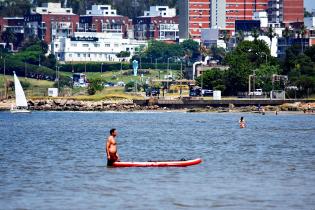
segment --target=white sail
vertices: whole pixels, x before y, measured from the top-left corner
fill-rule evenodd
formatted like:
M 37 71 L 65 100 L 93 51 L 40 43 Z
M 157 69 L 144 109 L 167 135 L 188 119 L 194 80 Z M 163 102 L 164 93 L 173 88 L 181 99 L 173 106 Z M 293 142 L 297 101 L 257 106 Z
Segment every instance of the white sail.
M 19 80 L 14 71 L 14 81 L 15 89 L 16 103 L 16 107 L 26 107 L 28 106 L 27 102 L 23 89 Z

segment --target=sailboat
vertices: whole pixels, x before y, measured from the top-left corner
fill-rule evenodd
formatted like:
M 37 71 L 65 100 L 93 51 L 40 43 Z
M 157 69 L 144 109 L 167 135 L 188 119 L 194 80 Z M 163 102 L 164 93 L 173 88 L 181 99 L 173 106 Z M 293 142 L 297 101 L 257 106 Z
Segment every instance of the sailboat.
M 15 93 L 16 102 L 15 107 L 12 103 L 11 108 L 11 113 L 30 113 L 30 110 L 27 109 L 28 107 L 27 101 L 23 89 L 19 80 L 15 73 L 16 72 L 12 72 L 14 73 L 14 77 Z

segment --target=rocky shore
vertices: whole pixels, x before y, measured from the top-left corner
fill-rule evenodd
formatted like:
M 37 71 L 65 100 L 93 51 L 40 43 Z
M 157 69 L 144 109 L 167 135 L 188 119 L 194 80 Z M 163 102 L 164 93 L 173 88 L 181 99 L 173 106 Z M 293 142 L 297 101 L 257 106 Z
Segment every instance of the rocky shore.
M 300 111 L 298 112 L 308 111 L 310 105 L 311 111 L 315 112 L 315 103 L 304 103 L 298 102 L 292 103 L 288 103 L 277 106 L 262 106 L 259 111 L 257 106 L 243 106 L 237 107 L 230 103 L 228 107 L 216 107 L 208 106 L 200 108 L 194 108 L 172 109 L 167 107 L 163 107 L 156 105 L 151 105 L 143 106 L 135 104 L 132 100 L 108 101 L 84 101 L 69 99 L 38 99 L 36 100 L 29 100 L 28 102 L 30 110 L 45 111 L 118 111 L 116 112 L 125 111 L 165 111 L 169 110 L 176 111 L 174 110 L 189 112 L 247 112 L 260 113 L 263 111 L 269 112 L 284 111 Z M 0 101 L 0 111 L 9 110 L 11 105 L 15 101 L 10 100 L 6 101 Z
M 154 110 L 162 110 L 164 109 L 156 105 L 148 106 L 140 106 L 135 104 L 129 100 L 125 100 L 114 102 L 116 101 L 96 101 L 98 102 L 90 101 L 80 101 L 76 100 L 58 99 L 49 99 L 45 100 L 32 100 L 28 101 L 29 107 L 31 110 L 54 111 L 131 111 Z

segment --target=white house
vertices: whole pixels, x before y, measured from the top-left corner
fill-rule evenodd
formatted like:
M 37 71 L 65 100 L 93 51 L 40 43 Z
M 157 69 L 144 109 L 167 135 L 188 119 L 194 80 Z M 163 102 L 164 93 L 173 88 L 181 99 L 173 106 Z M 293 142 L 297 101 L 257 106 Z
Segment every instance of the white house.
M 175 17 L 176 15 L 176 9 L 174 8 L 170 8 L 167 6 L 150 6 L 150 7 L 149 11 L 144 11 L 144 16 L 154 17 L 158 16 L 165 17 Z
M 75 32 L 73 37 L 63 37 L 55 39 L 52 44 L 52 52 L 54 53 L 58 61 L 71 62 L 73 61 L 78 62 L 91 62 L 114 61 L 120 61 L 116 54 L 122 51 L 130 51 L 130 56 L 127 60 L 131 58 L 139 47 L 146 44 L 146 42 L 140 42 L 136 40 L 126 39 L 122 38 L 122 35 L 117 33 L 108 33 L 86 32 Z

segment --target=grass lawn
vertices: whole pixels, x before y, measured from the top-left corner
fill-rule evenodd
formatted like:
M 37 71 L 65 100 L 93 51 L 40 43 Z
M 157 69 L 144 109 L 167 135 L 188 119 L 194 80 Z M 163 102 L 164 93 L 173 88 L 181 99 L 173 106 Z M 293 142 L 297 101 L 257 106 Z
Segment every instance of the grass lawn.
M 116 71 L 109 71 L 101 73 L 102 72 L 87 72 L 86 74 L 88 79 L 100 78 L 100 77 L 109 82 L 118 83 L 116 82 L 122 81 L 126 83 L 133 80 L 137 79 L 138 81 L 141 80 L 141 75 L 138 74 L 138 77 L 135 77 L 131 75 L 124 75 L 124 73 L 128 71 L 130 72 L 133 70 L 121 70 L 123 71 L 118 70 Z M 149 74 L 143 75 L 143 81 L 145 81 L 147 79 L 158 79 L 159 73 L 159 71 L 157 70 L 149 70 Z M 166 70 L 162 70 L 161 69 L 160 74 L 162 80 L 167 73 L 167 71 Z M 60 72 L 60 74 L 67 76 L 72 76 L 72 73 L 70 72 Z M 176 71 L 173 71 L 173 75 L 175 72 Z

